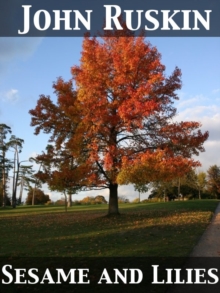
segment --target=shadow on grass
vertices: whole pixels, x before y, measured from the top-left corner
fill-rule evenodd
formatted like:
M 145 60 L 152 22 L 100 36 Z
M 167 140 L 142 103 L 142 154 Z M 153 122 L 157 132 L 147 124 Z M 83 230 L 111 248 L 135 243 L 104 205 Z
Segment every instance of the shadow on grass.
M 74 256 L 78 257 L 99 256 L 184 256 L 188 255 L 208 224 L 218 202 L 211 201 L 203 202 L 173 203 L 139 206 L 132 209 L 128 208 L 122 208 L 123 213 L 118 217 L 106 217 L 106 211 L 82 211 L 67 213 L 55 213 L 31 215 L 25 215 L 17 217 L 4 218 L 0 218 L 0 228 L 1 232 L 0 247 L 1 245 L 0 255 L 27 256 Z

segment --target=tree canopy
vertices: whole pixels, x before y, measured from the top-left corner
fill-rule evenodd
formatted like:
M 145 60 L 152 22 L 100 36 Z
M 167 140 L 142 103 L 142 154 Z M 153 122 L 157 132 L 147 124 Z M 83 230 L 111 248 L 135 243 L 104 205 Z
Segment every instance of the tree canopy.
M 48 202 L 49 201 L 50 201 L 49 195 L 46 195 L 41 189 L 37 188 L 35 188 L 35 192 L 34 203 L 36 205 L 40 204 L 44 204 Z M 27 205 L 32 205 L 33 189 L 34 188 L 30 188 L 30 189 L 27 195 L 26 202 Z
M 72 79 L 66 82 L 60 77 L 53 85 L 57 98 L 57 103 L 53 102 L 49 96 L 41 95 L 35 108 L 29 111 L 32 117 L 31 125 L 35 127 L 35 135 L 42 131 L 50 135 L 49 143 L 53 145 L 51 149 L 37 158 L 44 163 L 45 171 L 40 175 L 50 182 L 55 182 L 58 175 L 69 179 L 67 185 L 87 189 L 94 189 L 109 188 L 110 192 L 109 203 L 109 214 L 118 214 L 118 184 L 145 184 L 156 179 L 169 180 L 184 173 L 192 167 L 198 166 L 199 162 L 192 159 L 192 155 L 198 155 L 200 151 L 204 151 L 203 144 L 208 137 L 208 132 L 202 133 L 199 122 L 189 121 L 175 122 L 176 109 L 173 104 L 178 98 L 176 91 L 181 88 L 181 71 L 177 67 L 169 77 L 165 76 L 165 67 L 161 62 L 161 57 L 156 48 L 146 41 L 144 37 L 121 37 L 113 34 L 99 38 L 84 37 L 80 65 L 71 67 Z
M 208 181 L 207 182 L 208 187 L 208 191 L 212 194 L 217 198 L 220 199 L 220 167 L 216 165 L 213 165 L 212 167 L 211 165 L 207 172 Z

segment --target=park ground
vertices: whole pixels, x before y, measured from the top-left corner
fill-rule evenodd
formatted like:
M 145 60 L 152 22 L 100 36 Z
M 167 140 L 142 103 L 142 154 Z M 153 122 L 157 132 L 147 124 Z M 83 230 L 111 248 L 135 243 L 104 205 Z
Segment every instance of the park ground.
M 1 233 L 0 242 L 0 257 L 14 256 L 25 257 L 29 256 L 66 257 L 113 257 L 117 256 L 126 257 L 137 257 L 141 256 L 160 257 L 166 256 L 183 257 L 188 256 L 208 225 L 219 202 L 215 200 L 194 200 L 190 201 L 182 201 L 138 204 L 123 204 L 119 206 L 121 215 L 114 217 L 107 217 L 107 205 L 76 206 L 70 207 L 66 213 L 63 206 L 25 206 L 14 209 L 0 209 L 0 229 Z
M 47 267 L 52 273 L 52 278 L 56 279 L 56 268 L 63 268 L 67 272 L 73 268 L 89 268 L 90 285 L 72 285 L 67 282 L 51 285 L 46 283 L 37 285 L 14 283 L 10 285 L 0 285 L 0 292 L 9 293 L 37 292 L 51 293 L 49 292 L 64 293 L 112 292 L 129 293 L 137 292 L 164 293 L 171 288 L 168 284 L 152 285 L 152 280 L 154 276 L 151 265 L 156 263 L 160 268 L 161 278 L 165 277 L 166 267 L 182 268 L 191 252 L 210 222 L 219 202 L 215 200 L 193 200 L 191 201 L 181 201 L 133 204 L 120 204 L 120 216 L 107 216 L 108 206 L 105 204 L 85 206 L 72 206 L 66 213 L 64 206 L 25 206 L 14 209 L 8 208 L 0 209 L 0 266 L 11 264 L 10 272 L 13 272 L 13 268 L 25 268 L 26 273 L 29 268 L 37 268 L 39 277 L 42 281 Z M 111 279 L 114 280 L 114 269 L 116 268 L 122 272 L 126 268 L 137 268 L 143 272 L 144 278 L 138 286 L 121 284 L 108 286 L 101 286 L 97 283 L 102 273 L 103 268 L 107 268 Z M 7 279 L 7 277 L 0 274 L 0 278 Z M 193 292 L 199 288 L 193 288 Z

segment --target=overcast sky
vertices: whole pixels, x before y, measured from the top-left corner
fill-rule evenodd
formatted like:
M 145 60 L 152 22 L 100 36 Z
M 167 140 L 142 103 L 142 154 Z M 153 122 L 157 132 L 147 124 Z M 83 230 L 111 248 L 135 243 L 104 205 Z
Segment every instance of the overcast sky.
M 48 137 L 42 134 L 36 137 L 33 133 L 35 128 L 30 127 L 31 116 L 27 112 L 35 107 L 40 94 L 51 95 L 55 102 L 56 98 L 53 93 L 52 84 L 60 75 L 66 80 L 71 78 L 70 71 L 70 67 L 79 63 L 82 42 L 82 38 L 0 38 L 0 123 L 4 123 L 10 126 L 14 135 L 25 140 L 24 147 L 21 156 L 21 160 L 28 160 L 29 157 L 39 154 L 45 149 Z M 198 158 L 202 164 L 201 170 L 206 171 L 210 165 L 216 164 L 220 167 L 220 156 L 219 156 L 220 144 L 220 38 L 170 38 L 163 37 L 149 39 L 152 44 L 157 47 L 162 56 L 162 62 L 166 67 L 166 74 L 169 76 L 177 65 L 182 71 L 182 80 L 183 84 L 182 89 L 178 92 L 180 99 L 177 104 L 178 115 L 177 120 L 200 121 L 202 124 L 202 129 L 209 131 L 210 135 L 208 140 L 205 144 L 206 152 L 202 153 Z M 137 197 L 138 194 L 130 187 L 121 187 L 119 195 L 128 197 L 131 199 Z M 74 198 L 79 199 L 87 195 L 108 194 L 107 189 L 106 191 L 87 193 L 81 193 Z M 52 200 L 59 198 L 61 196 L 53 193 Z

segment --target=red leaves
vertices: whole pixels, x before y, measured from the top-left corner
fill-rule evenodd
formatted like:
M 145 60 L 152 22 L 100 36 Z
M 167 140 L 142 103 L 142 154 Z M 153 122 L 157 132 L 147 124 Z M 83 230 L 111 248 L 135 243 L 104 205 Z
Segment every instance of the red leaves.
M 35 109 L 30 111 L 32 118 L 32 126 L 36 127 L 35 133 L 38 134 L 41 130 L 52 135 L 50 139 L 55 145 L 55 151 L 58 152 L 62 149 L 73 158 L 76 168 L 74 182 L 80 182 L 88 186 L 102 186 L 117 182 L 125 183 L 154 180 L 162 177 L 167 180 L 174 176 L 179 176 L 193 166 L 197 166 L 198 162 L 192 161 L 191 156 L 203 150 L 203 143 L 208 137 L 208 133 L 201 134 L 199 122 L 190 122 L 172 123 L 172 119 L 177 112 L 172 103 L 177 98 L 176 91 L 181 88 L 181 72 L 177 67 L 171 76 L 166 77 L 164 73 L 165 67 L 160 60 L 160 55 L 156 48 L 145 42 L 144 37 L 120 37 L 116 35 L 111 37 L 105 36 L 101 39 L 85 37 L 83 44 L 80 66 L 73 66 L 71 70 L 76 88 L 76 92 L 72 87 L 73 81 L 65 82 L 60 78 L 53 86 L 58 97 L 57 106 L 47 97 L 41 96 Z M 68 168 L 60 166 L 59 177 L 63 177 L 62 172 L 68 177 Z

